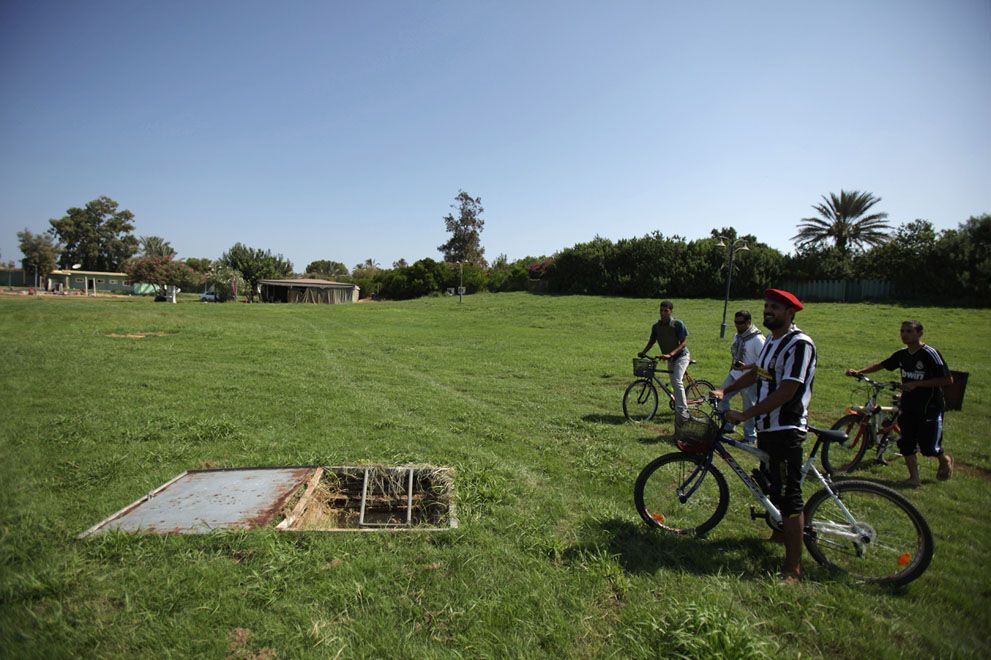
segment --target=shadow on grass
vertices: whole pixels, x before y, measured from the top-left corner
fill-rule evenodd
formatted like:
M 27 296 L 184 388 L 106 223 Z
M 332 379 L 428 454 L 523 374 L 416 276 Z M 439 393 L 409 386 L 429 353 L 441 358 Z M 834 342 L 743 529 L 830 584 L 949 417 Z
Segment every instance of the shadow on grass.
M 644 436 L 637 439 L 638 443 L 645 445 L 667 445 L 674 449 L 678 449 L 675 443 L 675 435 L 668 433 L 659 433 L 661 434 L 650 436 Z
M 698 575 L 731 574 L 746 576 L 753 579 L 764 579 L 768 573 L 775 572 L 780 561 L 780 551 L 756 538 L 736 538 L 709 540 L 668 534 L 649 528 L 644 524 L 616 518 L 593 521 L 579 532 L 584 539 L 566 549 L 563 556 L 566 561 L 579 563 L 589 556 L 598 556 L 604 552 L 616 558 L 623 570 L 632 574 L 653 573 L 662 568 L 671 568 Z

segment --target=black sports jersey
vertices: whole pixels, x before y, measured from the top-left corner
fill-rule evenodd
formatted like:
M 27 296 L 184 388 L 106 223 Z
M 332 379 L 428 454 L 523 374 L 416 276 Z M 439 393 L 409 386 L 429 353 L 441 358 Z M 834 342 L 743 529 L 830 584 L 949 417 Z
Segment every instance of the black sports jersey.
M 793 325 L 789 332 L 776 340 L 772 335 L 767 338 L 757 362 L 758 401 L 762 401 L 777 389 L 784 380 L 796 380 L 800 385 L 793 398 L 774 410 L 756 418 L 757 432 L 789 429 L 806 430 L 808 410 L 816 367 L 816 348 L 811 338 Z
M 913 354 L 906 348 L 902 348 L 880 364 L 887 370 L 899 369 L 902 382 L 921 381 L 950 375 L 949 368 L 939 351 L 928 345 L 924 345 Z M 941 412 L 945 409 L 942 387 L 922 387 L 902 394 L 901 411 L 906 414 L 923 414 L 927 415 Z

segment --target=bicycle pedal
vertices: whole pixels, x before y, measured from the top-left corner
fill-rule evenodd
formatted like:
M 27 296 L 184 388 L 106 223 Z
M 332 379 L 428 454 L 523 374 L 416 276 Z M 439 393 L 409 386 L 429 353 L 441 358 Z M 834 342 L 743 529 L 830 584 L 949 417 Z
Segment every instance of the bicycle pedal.
M 752 520 L 760 519 L 769 520 L 769 514 L 765 511 L 758 512 L 754 506 L 750 506 L 750 516 Z

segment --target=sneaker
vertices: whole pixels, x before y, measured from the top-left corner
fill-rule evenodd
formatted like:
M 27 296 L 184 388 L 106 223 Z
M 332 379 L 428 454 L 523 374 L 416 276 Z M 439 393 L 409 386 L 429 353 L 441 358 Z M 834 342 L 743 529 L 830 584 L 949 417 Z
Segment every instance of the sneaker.
M 953 468 L 954 462 L 952 457 L 944 454 L 946 461 L 940 464 L 936 474 L 937 479 L 943 481 L 950 479 L 953 474 Z
M 755 437 L 747 437 L 745 436 L 742 440 L 742 442 L 747 444 L 750 445 L 756 446 L 757 442 L 757 438 Z

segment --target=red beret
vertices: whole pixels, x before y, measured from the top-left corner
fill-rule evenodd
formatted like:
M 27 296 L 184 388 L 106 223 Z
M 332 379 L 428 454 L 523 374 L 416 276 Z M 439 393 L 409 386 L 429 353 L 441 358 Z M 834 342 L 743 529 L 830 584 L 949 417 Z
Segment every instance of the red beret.
M 787 291 L 776 289 L 766 289 L 764 293 L 765 299 L 775 300 L 789 306 L 794 308 L 796 311 L 800 311 L 804 309 L 804 306 L 798 298 L 793 294 Z

